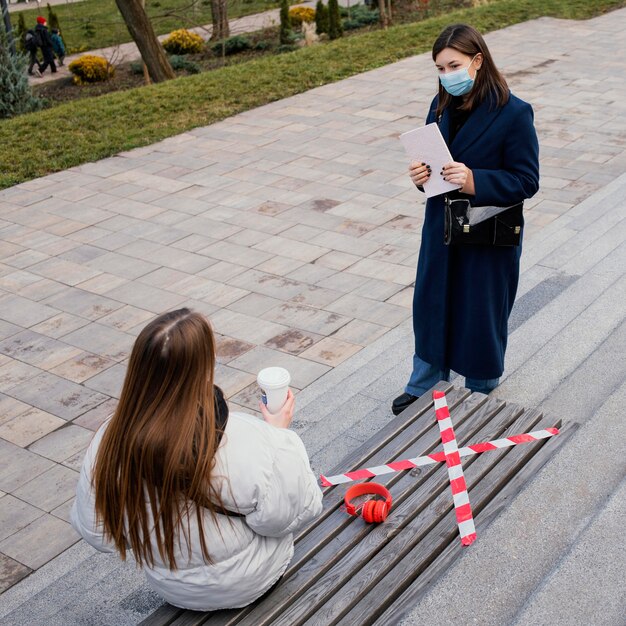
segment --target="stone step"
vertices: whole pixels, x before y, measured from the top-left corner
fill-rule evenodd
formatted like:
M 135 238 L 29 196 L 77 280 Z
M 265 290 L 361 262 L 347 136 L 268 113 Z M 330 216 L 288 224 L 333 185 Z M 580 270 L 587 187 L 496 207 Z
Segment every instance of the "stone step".
M 575 231 L 585 227 L 590 221 L 594 221 L 610 211 L 620 199 L 624 197 L 624 188 L 626 184 L 626 175 L 622 175 L 613 181 L 601 188 L 542 228 L 538 231 L 534 232 L 532 237 L 525 244 L 525 248 L 531 251 L 553 238 L 558 231 L 565 228 Z
M 144 575 L 135 569 L 134 564 L 121 562 L 116 555 L 99 553 L 85 543 L 80 542 L 32 575 L 22 583 L 2 594 L 1 624 L 40 626 L 78 624 L 97 611 L 98 615 L 112 611 L 117 614 L 113 621 L 109 620 L 98 622 L 104 624 L 134 624 L 138 621 L 136 615 L 129 615 L 129 619 L 120 621 L 125 611 L 123 599 L 130 593 L 145 587 Z M 163 602 L 152 594 L 152 604 L 146 607 L 146 615 Z M 129 610 L 134 614 L 137 610 Z
M 626 422 L 623 418 L 623 407 L 626 400 L 626 383 L 622 383 L 588 418 L 586 422 L 573 437 L 484 532 L 478 527 L 478 540 L 449 571 L 432 585 L 427 594 L 401 624 L 407 626 L 419 623 L 446 626 L 451 623 L 468 623 L 468 616 L 480 616 L 480 624 L 487 626 L 513 623 L 518 614 L 533 610 L 536 591 L 574 548 L 591 521 L 622 482 L 625 466 L 622 443 L 626 435 Z M 569 594 L 559 587 L 560 602 L 578 605 L 581 588 L 574 588 Z M 559 621 L 536 621 L 527 623 L 545 624 L 597 623 L 593 621 Z M 623 577 L 606 581 L 610 588 L 616 590 L 623 587 Z M 566 419 L 573 407 L 568 404 L 562 407 L 562 414 Z M 590 389 L 596 400 L 603 395 Z M 537 594 L 537 602 L 544 602 Z
M 583 238 L 593 236 L 585 233 L 594 225 L 593 231 L 602 229 L 605 224 L 618 222 L 625 217 L 623 199 L 626 195 L 626 175 L 622 175 L 613 182 L 599 190 L 540 230 L 536 232 L 524 242 L 524 252 L 522 256 L 522 272 L 547 258 L 552 254 L 557 254 L 560 249 L 564 248 L 569 250 L 572 246 L 572 242 L 580 233 Z
M 510 344 L 508 354 L 507 375 L 501 384 L 493 393 L 498 397 L 512 399 L 525 406 L 537 406 L 556 389 L 559 383 L 574 372 L 621 323 L 624 318 L 624 303 L 626 299 L 626 276 L 608 287 L 581 312 L 549 338 L 552 328 L 542 335 L 540 324 L 541 319 L 547 327 L 551 320 L 547 319 L 549 307 L 520 327 Z M 552 303 L 555 307 L 566 304 L 568 300 L 564 294 Z
M 626 553 L 623 548 L 623 530 L 626 517 L 626 480 L 623 481 L 611 497 L 579 536 L 576 542 L 554 569 L 549 576 L 530 597 L 515 621 L 515 626 L 535 626 L 539 624 L 593 624 L 597 626 L 612 626 L 623 623 L 626 612 L 626 595 L 622 592 L 626 586 Z
M 133 626 L 146 617 L 163 604 L 163 600 L 148 588 L 143 573 L 135 568 L 134 563 L 119 563 L 117 567 L 89 588 L 82 589 L 81 593 L 74 593 L 67 603 L 62 606 L 53 614 L 40 621 L 40 626 L 62 626 L 85 623 L 85 616 L 96 613 L 98 624 L 111 624 L 117 626 Z M 94 610 L 97 606 L 97 614 Z
M 587 319 L 590 307 L 595 310 L 604 305 L 608 310 L 608 318 L 594 320 L 590 328 L 578 327 L 582 337 L 591 332 L 598 326 L 605 325 L 609 318 L 613 319 L 612 328 L 616 325 L 624 311 L 624 305 L 617 297 L 623 288 L 623 282 L 617 270 L 624 259 L 624 248 L 618 248 L 610 253 L 583 276 L 570 284 L 558 297 L 547 304 L 536 314 L 509 335 L 506 364 L 505 376 L 509 377 L 518 370 L 570 323 L 583 314 Z M 601 304 L 596 304 L 599 299 Z

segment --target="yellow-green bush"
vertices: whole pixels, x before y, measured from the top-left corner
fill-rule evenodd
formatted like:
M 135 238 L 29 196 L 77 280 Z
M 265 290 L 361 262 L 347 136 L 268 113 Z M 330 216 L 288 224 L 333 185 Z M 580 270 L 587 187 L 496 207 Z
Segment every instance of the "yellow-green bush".
M 300 28 L 303 22 L 311 22 L 315 21 L 315 9 L 308 7 L 294 7 L 289 10 L 289 16 L 291 23 L 294 28 Z
M 84 55 L 69 64 L 68 68 L 73 75 L 73 83 L 80 84 L 103 82 L 114 76 L 115 70 L 108 60 L 102 57 L 94 55 Z
M 198 53 L 201 52 L 204 46 L 204 41 L 200 35 L 185 29 L 179 29 L 172 32 L 163 42 L 163 46 L 168 53 L 177 55 Z

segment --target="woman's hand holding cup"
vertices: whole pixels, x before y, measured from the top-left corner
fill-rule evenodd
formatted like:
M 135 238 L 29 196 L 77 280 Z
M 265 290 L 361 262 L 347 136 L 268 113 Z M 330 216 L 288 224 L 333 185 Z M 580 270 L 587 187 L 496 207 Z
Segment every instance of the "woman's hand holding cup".
M 423 162 L 413 161 L 409 167 L 409 174 L 412 181 L 416 186 L 423 186 L 425 182 L 427 182 L 430 177 L 431 173 L 431 166 Z
M 258 402 L 264 421 L 273 426 L 280 428 L 288 428 L 292 421 L 295 404 L 295 398 L 290 388 L 287 393 L 287 398 L 281 409 L 275 414 L 269 412 L 266 405 L 262 402 Z

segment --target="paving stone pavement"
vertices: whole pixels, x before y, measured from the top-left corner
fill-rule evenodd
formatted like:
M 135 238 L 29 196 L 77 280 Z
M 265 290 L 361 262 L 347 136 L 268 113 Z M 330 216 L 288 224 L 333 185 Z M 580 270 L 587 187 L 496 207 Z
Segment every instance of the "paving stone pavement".
M 0 591 L 9 588 L 78 542 L 67 520 L 80 461 L 92 434 L 114 407 L 132 341 L 145 322 L 161 311 L 185 305 L 209 315 L 219 339 L 218 379 L 235 407 L 256 408 L 255 373 L 263 366 L 279 363 L 289 368 L 302 401 L 297 429 L 310 433 L 326 428 L 315 402 L 326 387 L 353 371 L 374 367 L 364 403 L 388 397 L 403 384 L 396 371 L 389 373 L 390 359 L 410 358 L 410 305 L 424 201 L 410 183 L 398 134 L 421 124 L 437 80 L 428 55 L 420 55 L 145 147 L 0 191 Z M 566 293 L 567 309 L 545 307 L 527 323 L 537 332 L 513 335 L 508 377 L 499 393 L 532 404 L 542 401 L 552 381 L 571 375 L 570 395 L 578 393 L 595 368 L 586 365 L 582 382 L 576 378 L 576 336 L 589 331 L 598 343 L 619 321 L 620 309 L 611 305 L 623 292 L 623 212 L 616 211 L 615 191 L 626 166 L 624 84 L 612 78 L 625 75 L 619 56 L 625 44 L 626 8 L 584 23 L 542 18 L 489 34 L 486 39 L 516 94 L 534 104 L 541 148 L 542 189 L 528 204 L 523 279 L 519 296 L 529 307 L 553 293 Z M 606 219 L 592 221 L 586 199 L 606 206 Z M 354 428 L 352 444 L 371 435 L 376 422 Z M 549 339 L 579 315 L 555 351 Z M 539 370 L 529 361 L 534 349 L 542 363 Z M 601 516 L 589 536 L 610 522 Z M 329 453 L 313 447 L 317 464 Z M 536 376 L 536 386 L 514 384 Z M 575 277 L 588 273 L 592 280 L 578 284 Z M 380 350 L 378 361 L 371 361 L 371 350 Z M 603 246 L 589 245 L 602 236 Z M 532 609 L 519 615 L 531 620 Z M 537 373 L 552 372 L 545 381 Z

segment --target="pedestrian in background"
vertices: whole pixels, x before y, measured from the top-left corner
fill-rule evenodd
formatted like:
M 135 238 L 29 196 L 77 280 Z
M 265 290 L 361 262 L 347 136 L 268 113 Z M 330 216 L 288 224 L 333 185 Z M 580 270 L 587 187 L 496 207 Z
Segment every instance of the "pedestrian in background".
M 413 300 L 413 321 L 415 344 L 412 373 L 404 392 L 392 402 L 392 412 L 397 415 L 440 380 L 448 380 L 452 370 L 464 376 L 466 388 L 487 394 L 497 386 L 503 370 L 508 334 L 508 321 L 517 290 L 521 252 L 521 236 L 519 246 L 477 245 L 444 245 L 444 195 L 427 199 Z M 457 23 L 444 29 L 433 45 L 432 56 L 439 75 L 438 93 L 428 110 L 427 123 L 437 122 L 454 160 L 444 165 L 440 175 L 447 181 L 460 186 L 459 191 L 447 194 L 452 199 L 468 199 L 472 206 L 509 207 L 535 195 L 539 184 L 538 143 L 531 106 L 511 93 L 504 78 L 497 68 L 481 34 L 471 26 Z M 425 154 L 420 160 L 411 163 L 408 174 L 419 189 L 433 174 Z
M 41 77 L 41 64 L 38 58 L 37 53 L 39 49 L 38 36 L 34 29 L 29 29 L 24 36 L 24 47 L 30 57 L 27 73 L 32 76 Z
M 59 29 L 52 29 L 51 34 L 51 38 L 53 50 L 59 62 L 60 67 L 64 65 L 64 60 L 66 53 L 65 46 L 61 35 Z
M 40 15 L 37 19 L 37 23 L 35 30 L 38 40 L 38 44 L 42 52 L 43 62 L 40 66 L 39 70 L 43 74 L 49 65 L 52 73 L 56 73 L 57 69 L 55 64 L 54 57 L 53 45 L 50 33 L 47 27 L 47 22 L 45 18 Z

